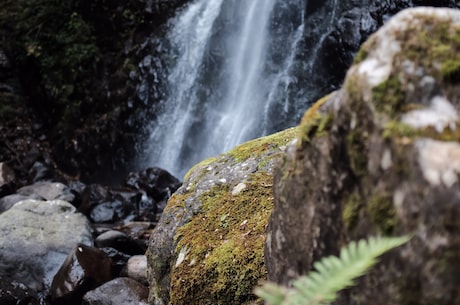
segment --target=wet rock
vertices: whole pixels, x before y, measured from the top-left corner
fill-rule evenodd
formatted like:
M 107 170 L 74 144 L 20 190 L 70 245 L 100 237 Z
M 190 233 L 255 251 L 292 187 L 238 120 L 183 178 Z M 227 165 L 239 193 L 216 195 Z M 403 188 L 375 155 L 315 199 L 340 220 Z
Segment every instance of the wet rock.
M 2 162 L 0 162 L 0 197 L 2 197 L 12 193 L 14 189 L 15 183 L 16 178 L 14 172 L 6 163 Z
M 35 291 L 31 290 L 23 284 L 14 280 L 9 279 L 0 274 L 0 304 L 5 305 L 39 305 L 40 301 Z
M 128 176 L 125 183 L 128 186 L 133 188 L 137 190 L 142 190 L 146 192 L 148 196 L 152 198 L 157 202 L 165 201 L 180 187 L 181 183 L 178 179 L 173 176 L 168 172 L 160 168 L 149 168 L 145 170 L 138 172 L 131 172 Z
M 95 184 L 93 184 L 85 188 L 81 196 L 81 205 L 79 206 L 79 210 L 90 218 L 95 223 L 107 223 L 128 222 L 139 217 L 139 204 L 142 195 L 134 191 L 126 189 L 115 189 Z
M 276 171 L 274 184 L 275 206 L 268 227 L 265 256 L 269 279 L 287 286 L 295 278 L 311 270 L 313 262 L 326 255 L 337 254 L 340 248 L 349 241 L 378 235 L 391 236 L 409 235 L 413 237 L 408 244 L 385 255 L 380 264 L 360 280 L 357 286 L 341 294 L 341 299 L 336 303 L 370 304 L 394 304 L 398 305 L 419 304 L 457 304 L 460 291 L 457 276 L 460 272 L 460 224 L 454 220 L 460 218 L 460 153 L 458 115 L 460 108 L 459 48 L 460 10 L 417 8 L 404 11 L 395 16 L 363 45 L 348 73 L 342 89 L 320 101 L 304 115 L 296 144 L 289 147 L 284 161 Z
M 126 267 L 122 271 L 121 275 L 127 277 L 131 278 L 147 286 L 148 285 L 147 276 L 146 269 L 147 271 L 147 259 L 145 255 L 135 255 L 130 258 L 127 263 Z
M 4 197 L 0 199 L 0 213 L 1 213 L 9 209 L 15 204 L 18 202 L 30 199 L 35 200 L 44 200 L 44 198 L 38 195 L 30 195 L 28 196 L 16 194 L 12 194 Z
M 105 252 L 95 248 L 87 246 L 83 244 L 79 244 L 75 248 L 68 256 L 63 264 L 53 279 L 51 287 L 51 293 L 53 304 L 61 304 L 65 305 L 76 304 L 80 304 L 84 294 L 89 291 L 107 282 L 113 278 L 112 271 L 112 262 Z
M 150 197 L 143 191 L 134 190 L 129 188 L 113 188 L 95 184 L 86 187 L 81 194 L 81 203 L 79 206 L 79 210 L 90 218 L 93 223 L 100 224 L 107 223 L 122 225 L 134 221 L 138 221 L 157 222 L 160 212 L 154 199 Z
M 46 294 L 53 278 L 70 251 L 79 243 L 92 245 L 92 236 L 89 224 L 85 217 L 81 213 L 76 213 L 76 209 L 69 203 L 61 200 L 48 201 L 26 200 L 18 203 L 0 215 L 0 260 L 0 274 L 26 286 L 29 290 Z
M 17 190 L 16 193 L 20 195 L 26 196 L 37 195 L 41 197 L 46 200 L 61 200 L 66 201 L 72 203 L 75 198 L 74 194 L 70 190 L 67 186 L 61 183 L 57 182 L 48 182 L 42 181 L 31 185 L 25 186 Z
M 84 188 L 81 192 L 81 204 L 79 207 L 79 211 L 88 216 L 93 208 L 98 204 L 105 201 L 109 198 L 109 188 L 98 184 L 92 184 L 87 186 L 81 186 Z
M 140 305 L 147 305 L 148 288 L 132 279 L 128 278 L 117 278 L 87 293 L 83 299 L 83 305 L 129 305 L 133 304 Z
M 149 240 L 150 235 L 155 225 L 151 222 L 147 222 L 137 221 L 135 222 L 130 222 L 122 226 L 115 228 L 118 230 L 125 233 L 127 235 L 135 240 Z
M 104 247 L 99 249 L 106 253 L 109 258 L 111 259 L 112 265 L 112 274 L 115 278 L 116 277 L 120 276 L 121 272 L 125 267 L 128 261 L 131 257 L 131 255 L 122 252 L 116 249 L 108 247 Z
M 55 173 L 53 169 L 48 165 L 43 162 L 39 161 L 35 161 L 37 162 L 34 162 L 29 171 L 30 180 L 34 183 L 35 183 L 39 181 L 47 181 L 54 180 L 55 176 Z
M 147 248 L 143 241 L 135 240 L 131 238 L 125 234 L 121 232 L 113 230 L 111 230 L 101 234 L 96 238 L 95 242 L 96 246 L 101 248 L 106 247 L 110 247 L 127 254 L 132 255 L 144 254 Z
M 158 224 L 152 233 L 147 254 L 150 291 L 149 299 L 151 304 L 240 304 L 254 300 L 252 290 L 259 280 L 265 278 L 266 272 L 263 263 L 263 248 L 265 227 L 273 204 L 271 170 L 282 155 L 282 148 L 293 139 L 296 129 L 290 129 L 283 132 L 267 137 L 254 140 L 237 147 L 233 150 L 195 165 L 185 176 L 185 182 L 170 198 Z M 242 182 L 246 187 L 233 195 L 232 190 Z

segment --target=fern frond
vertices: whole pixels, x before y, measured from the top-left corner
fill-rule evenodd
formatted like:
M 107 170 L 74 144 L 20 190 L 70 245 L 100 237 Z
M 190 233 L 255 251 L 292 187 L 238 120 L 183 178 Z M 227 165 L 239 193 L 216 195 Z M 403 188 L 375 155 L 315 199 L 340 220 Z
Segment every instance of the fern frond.
M 340 258 L 333 256 L 326 257 L 313 264 L 315 270 L 306 275 L 299 278 L 292 283 L 293 288 L 289 289 L 280 287 L 274 284 L 269 283 L 255 290 L 255 294 L 267 302 L 265 303 L 269 305 L 312 305 L 327 304 L 335 300 L 339 291 L 352 285 L 354 279 L 362 275 L 377 262 L 377 258 L 384 253 L 407 242 L 411 238 L 407 237 L 388 238 L 371 238 L 366 242 L 364 239 L 357 242 L 353 242 L 341 249 Z

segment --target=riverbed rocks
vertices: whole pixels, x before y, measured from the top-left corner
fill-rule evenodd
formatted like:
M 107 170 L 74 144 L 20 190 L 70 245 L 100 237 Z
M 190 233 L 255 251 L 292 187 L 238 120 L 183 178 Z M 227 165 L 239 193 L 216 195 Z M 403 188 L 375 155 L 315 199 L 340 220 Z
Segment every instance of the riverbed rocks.
M 287 286 L 291 280 L 311 270 L 313 262 L 326 255 L 335 254 L 349 241 L 378 235 L 391 236 L 409 235 L 413 237 L 408 244 L 384 256 L 381 263 L 368 274 L 359 280 L 358 285 L 341 295 L 341 302 L 359 304 L 458 304 L 460 291 L 458 277 L 460 270 L 460 228 L 458 220 L 460 216 L 459 161 L 460 154 L 458 116 L 460 108 L 460 35 L 460 11 L 447 9 L 417 8 L 400 12 L 367 41 L 358 53 L 341 90 L 327 97 L 306 113 L 301 125 L 297 143 L 289 148 L 283 163 L 275 172 L 274 190 L 275 207 L 269 223 L 265 259 L 269 279 Z
M 115 286 L 131 291 L 128 299 L 141 302 L 147 296 L 146 263 L 145 252 L 147 248 L 147 241 L 162 209 L 156 209 L 156 200 L 148 194 L 155 194 L 157 200 L 167 200 L 169 195 L 176 190 L 180 182 L 164 170 L 156 169 L 148 169 L 142 172 L 157 173 L 146 177 L 135 173 L 130 174 L 130 182 L 137 188 L 126 186 L 116 188 L 99 185 L 89 185 L 76 181 L 67 184 L 54 181 L 43 181 L 22 187 L 11 194 L 0 199 L 0 229 L 2 233 L 0 239 L 0 304 L 9 304 L 74 305 L 82 304 L 84 295 L 100 286 L 123 275 L 134 280 L 122 281 Z M 117 201 L 121 210 L 109 209 L 120 213 L 116 218 L 112 217 L 99 221 L 94 216 L 94 209 Z M 97 300 L 103 295 L 108 300 L 114 300 L 114 296 L 99 292 Z M 141 186 L 135 177 L 143 177 Z M 91 294 L 86 300 L 95 299 Z
M 92 233 L 87 219 L 81 214 L 76 212 L 76 208 L 67 202 L 59 200 L 48 201 L 26 200 L 18 203 L 0 215 L 0 229 L 2 233 L 0 237 L 0 272 L 5 279 L 10 279 L 27 287 L 37 293 L 46 293 L 51 284 L 53 277 L 64 261 L 67 255 L 76 244 L 81 243 L 88 245 L 92 245 Z

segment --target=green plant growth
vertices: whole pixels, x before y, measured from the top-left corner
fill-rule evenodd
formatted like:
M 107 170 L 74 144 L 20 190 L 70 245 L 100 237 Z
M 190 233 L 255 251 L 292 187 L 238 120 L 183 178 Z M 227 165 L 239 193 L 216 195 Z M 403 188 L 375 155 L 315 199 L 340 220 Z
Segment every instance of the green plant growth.
M 335 300 L 339 291 L 353 285 L 353 280 L 362 275 L 377 262 L 377 257 L 388 251 L 405 243 L 411 238 L 408 237 L 385 237 L 381 238 L 371 238 L 367 241 L 363 240 L 356 242 L 352 242 L 341 250 L 339 258 L 335 256 L 328 256 L 313 264 L 316 271 L 311 271 L 308 275 L 300 277 L 293 282 L 293 288 L 285 288 L 272 283 L 267 283 L 255 290 L 255 294 L 264 300 L 269 305 L 314 305 L 329 304 Z

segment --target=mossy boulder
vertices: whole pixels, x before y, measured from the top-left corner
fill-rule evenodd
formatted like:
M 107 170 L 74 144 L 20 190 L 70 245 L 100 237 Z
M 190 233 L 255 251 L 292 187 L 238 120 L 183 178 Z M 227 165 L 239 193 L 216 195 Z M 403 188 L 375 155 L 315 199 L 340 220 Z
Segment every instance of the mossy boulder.
M 460 304 L 460 193 L 460 151 L 458 117 L 460 106 L 460 81 L 458 77 L 460 56 L 460 11 L 447 9 L 416 8 L 406 10 L 396 15 L 363 45 L 348 73 L 342 89 L 329 96 L 303 117 L 297 144 L 290 148 L 281 166 L 275 170 L 274 190 L 275 206 L 268 227 L 265 260 L 270 280 L 287 285 L 294 278 L 311 270 L 313 262 L 326 255 L 337 254 L 340 248 L 350 241 L 376 235 L 393 236 L 408 235 L 412 237 L 408 244 L 385 255 L 380 263 L 370 273 L 359 280 L 357 287 L 342 293 L 340 303 L 349 304 Z
M 272 181 L 272 169 L 277 160 L 281 158 L 288 143 L 295 137 L 296 129 L 294 128 L 266 137 L 254 140 L 241 145 L 228 152 L 201 162 L 195 166 L 186 174 L 183 186 L 170 198 L 161 218 L 151 237 L 148 253 L 150 292 L 150 304 L 251 304 L 256 299 L 252 292 L 259 280 L 266 279 L 266 270 L 264 266 L 263 251 L 265 239 L 265 229 L 273 206 Z

